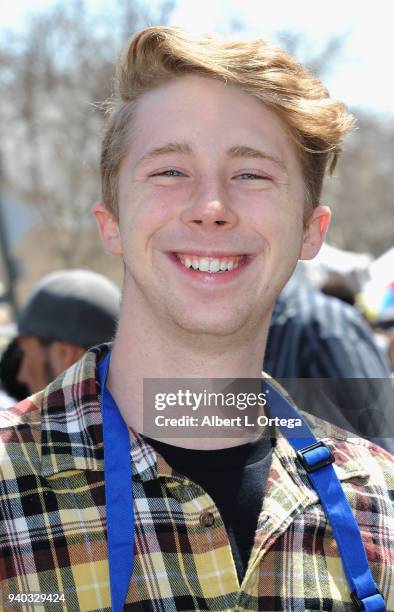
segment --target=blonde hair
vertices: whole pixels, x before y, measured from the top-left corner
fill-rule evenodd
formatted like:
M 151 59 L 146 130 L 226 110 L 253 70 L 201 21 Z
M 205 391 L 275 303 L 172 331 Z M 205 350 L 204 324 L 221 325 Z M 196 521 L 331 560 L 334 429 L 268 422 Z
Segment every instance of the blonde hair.
M 260 39 L 251 41 L 236 41 L 222 40 L 209 35 L 198 39 L 190 38 L 178 28 L 166 27 L 149 27 L 134 35 L 124 49 L 117 67 L 115 94 L 108 104 L 110 116 L 102 147 L 101 168 L 103 202 L 117 217 L 117 189 L 119 168 L 130 144 L 130 130 L 137 100 L 145 93 L 182 75 L 193 74 L 211 77 L 237 86 L 243 91 L 255 97 L 278 115 L 288 128 L 299 155 L 305 184 L 305 209 L 306 215 L 318 203 L 326 170 L 333 172 L 340 152 L 343 139 L 353 126 L 354 120 L 347 110 L 344 104 L 331 99 L 327 90 L 317 78 L 284 51 L 271 45 Z

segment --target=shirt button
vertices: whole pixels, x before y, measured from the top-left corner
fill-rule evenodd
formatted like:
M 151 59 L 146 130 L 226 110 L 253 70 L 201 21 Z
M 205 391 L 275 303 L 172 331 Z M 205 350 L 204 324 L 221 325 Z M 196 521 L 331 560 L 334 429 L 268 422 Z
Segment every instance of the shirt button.
M 203 512 L 200 516 L 199 520 L 201 525 L 205 527 L 210 527 L 214 524 L 215 520 L 215 518 L 212 512 Z

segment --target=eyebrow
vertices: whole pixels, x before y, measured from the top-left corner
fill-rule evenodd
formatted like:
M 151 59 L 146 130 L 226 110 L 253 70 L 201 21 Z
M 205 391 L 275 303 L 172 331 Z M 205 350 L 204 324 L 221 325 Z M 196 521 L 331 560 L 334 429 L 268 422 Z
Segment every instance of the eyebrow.
M 137 166 L 144 162 L 157 157 L 163 155 L 171 153 L 192 154 L 193 152 L 191 146 L 187 143 L 179 143 L 171 142 L 167 144 L 159 147 L 153 148 L 142 156 L 138 161 L 136 165 Z
M 260 150 L 248 146 L 238 145 L 239 146 L 234 146 L 227 150 L 227 155 L 233 159 L 239 158 L 260 159 L 268 160 L 279 166 L 281 170 L 287 174 L 287 169 L 283 161 L 278 157 Z M 156 147 L 144 154 L 137 162 L 137 166 L 144 162 L 162 155 L 174 153 L 189 155 L 193 154 L 193 149 L 187 142 L 181 143 L 171 142 L 162 146 Z
M 287 175 L 287 169 L 284 163 L 280 158 L 257 149 L 247 146 L 234 146 L 227 151 L 228 155 L 232 158 L 240 158 L 261 159 L 268 160 L 278 165 Z

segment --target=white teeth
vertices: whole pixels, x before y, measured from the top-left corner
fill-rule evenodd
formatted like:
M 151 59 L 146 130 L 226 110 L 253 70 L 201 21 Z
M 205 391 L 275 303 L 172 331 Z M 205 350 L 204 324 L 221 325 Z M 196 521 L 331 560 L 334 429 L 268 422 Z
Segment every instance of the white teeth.
M 218 260 L 211 260 L 209 270 L 209 272 L 213 273 L 218 272 L 220 268 L 220 264 Z
M 208 259 L 206 258 L 199 260 L 199 270 L 202 271 L 208 272 L 210 269 L 210 263 Z
M 240 256 L 234 257 L 234 259 L 225 259 L 206 257 L 198 258 L 194 256 L 192 259 L 190 257 L 182 255 L 177 255 L 178 258 L 185 267 L 189 269 L 191 268 L 204 272 L 215 273 L 229 271 L 236 269 L 242 265 Z

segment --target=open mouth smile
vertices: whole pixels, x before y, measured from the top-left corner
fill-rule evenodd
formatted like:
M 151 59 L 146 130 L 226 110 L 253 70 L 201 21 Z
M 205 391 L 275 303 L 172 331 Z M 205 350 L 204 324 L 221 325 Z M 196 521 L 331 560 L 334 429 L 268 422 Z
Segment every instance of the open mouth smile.
M 175 252 L 168 254 L 174 263 L 191 278 L 198 279 L 205 282 L 223 281 L 232 279 L 239 275 L 247 265 L 251 262 L 254 257 L 249 255 L 227 255 L 217 254 L 213 255 L 197 254 L 193 254 L 181 252 Z

